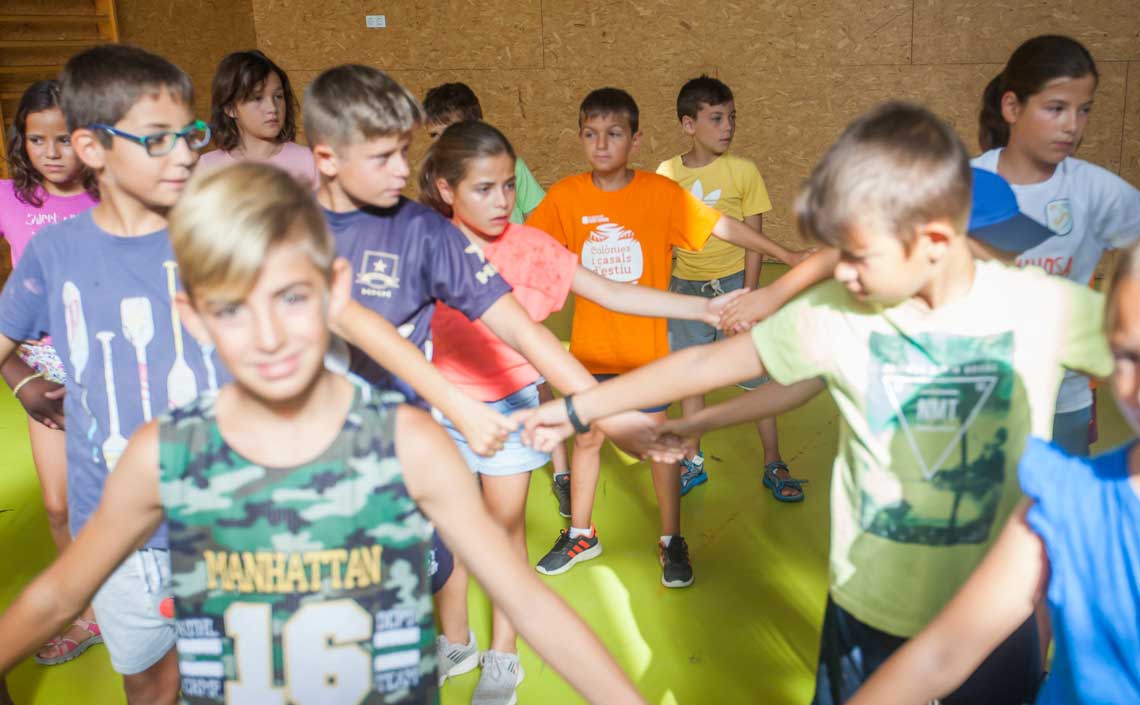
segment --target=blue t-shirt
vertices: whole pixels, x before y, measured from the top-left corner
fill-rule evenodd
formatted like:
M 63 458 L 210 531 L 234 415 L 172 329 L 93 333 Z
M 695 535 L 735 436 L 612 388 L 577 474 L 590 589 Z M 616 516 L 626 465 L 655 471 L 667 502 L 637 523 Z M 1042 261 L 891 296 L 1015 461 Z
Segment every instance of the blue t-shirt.
M 1019 477 L 1024 493 L 1034 501 L 1026 519 L 1045 544 L 1051 570 L 1047 596 L 1056 641 L 1052 670 L 1039 695 L 1038 705 L 1111 704 L 1140 704 L 1140 498 L 1129 481 L 1128 455 L 1135 441 L 1093 459 L 1067 456 L 1062 450 L 1032 437 L 1020 462 Z
M 326 219 L 335 238 L 337 253 L 350 261 L 353 272 L 353 296 L 358 302 L 383 316 L 431 359 L 431 321 L 436 301 L 441 301 L 458 310 L 472 320 L 478 319 L 499 299 L 512 289 L 472 243 L 441 214 L 419 203 L 402 198 L 395 206 L 385 209 L 364 209 L 341 213 L 325 210 Z M 352 353 L 351 370 L 375 386 L 398 389 L 414 404 L 420 399 L 409 386 L 393 377 L 378 364 L 354 349 Z
M 193 400 L 201 390 L 214 389 L 230 380 L 208 347 L 201 346 L 172 316 L 172 295 L 179 278 L 166 229 L 137 237 L 117 237 L 96 226 L 90 210 L 64 222 L 44 228 L 31 242 L 0 295 L 0 333 L 14 340 L 36 340 L 49 333 L 67 372 L 65 401 L 68 509 L 72 535 L 78 533 L 98 505 L 107 473 L 112 469 L 132 433 L 149 418 Z M 165 523 L 148 542 L 148 547 L 167 547 Z

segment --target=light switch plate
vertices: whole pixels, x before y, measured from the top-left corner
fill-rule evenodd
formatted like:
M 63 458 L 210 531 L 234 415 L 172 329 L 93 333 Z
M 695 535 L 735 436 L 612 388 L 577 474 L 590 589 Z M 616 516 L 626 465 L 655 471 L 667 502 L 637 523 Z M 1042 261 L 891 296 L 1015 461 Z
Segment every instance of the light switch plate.
M 377 29 L 380 28 L 386 28 L 387 24 L 385 15 L 366 15 L 365 19 L 367 28 Z

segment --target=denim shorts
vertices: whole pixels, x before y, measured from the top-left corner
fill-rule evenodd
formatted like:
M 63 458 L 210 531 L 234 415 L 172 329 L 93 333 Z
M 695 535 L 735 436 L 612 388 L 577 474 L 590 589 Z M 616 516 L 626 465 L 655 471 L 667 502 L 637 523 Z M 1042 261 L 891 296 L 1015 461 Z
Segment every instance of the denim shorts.
M 95 595 L 92 604 L 114 670 L 123 675 L 133 675 L 143 672 L 159 661 L 177 642 L 174 622 L 160 613 L 160 603 L 171 595 L 170 551 L 162 549 L 142 549 L 131 554 L 110 576 Z
M 690 347 L 712 343 L 724 339 L 725 333 L 702 321 L 669 319 L 667 323 L 670 349 L 674 352 Z M 669 291 L 680 294 L 713 298 L 744 287 L 744 271 L 723 278 L 701 281 L 688 280 L 672 277 L 669 286 Z M 770 379 L 766 376 L 740 382 L 736 385 L 747 390 L 753 390 Z
M 550 459 L 550 455 L 535 450 L 523 444 L 519 431 L 512 432 L 501 450 L 491 457 L 481 457 L 473 451 L 464 437 L 447 418 L 437 413 L 437 418 L 452 437 L 469 468 L 474 474 L 497 476 L 507 476 L 530 472 L 545 465 Z M 539 404 L 537 381 L 499 400 L 485 403 L 492 408 L 506 416 L 518 410 L 536 408 Z

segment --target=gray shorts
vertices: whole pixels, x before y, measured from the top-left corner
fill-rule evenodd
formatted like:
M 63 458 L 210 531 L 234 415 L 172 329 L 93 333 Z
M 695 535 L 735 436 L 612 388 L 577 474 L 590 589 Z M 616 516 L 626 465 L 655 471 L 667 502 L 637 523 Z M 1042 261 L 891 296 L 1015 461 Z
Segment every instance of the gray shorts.
M 690 347 L 707 344 L 726 338 L 725 333 L 702 321 L 669 319 L 667 324 L 670 349 L 674 352 Z M 672 277 L 669 286 L 669 291 L 681 294 L 713 298 L 744 287 L 744 272 L 742 271 L 724 278 L 701 281 L 688 280 Z M 757 378 L 744 381 L 737 384 L 742 389 L 751 390 L 769 381 L 767 375 Z
M 144 671 L 159 661 L 176 644 L 176 634 L 173 620 L 162 616 L 159 610 L 161 601 L 171 595 L 170 586 L 171 577 L 169 551 L 160 549 L 143 549 L 132 554 L 113 572 L 94 597 L 93 608 L 114 670 L 123 675 L 133 675 Z

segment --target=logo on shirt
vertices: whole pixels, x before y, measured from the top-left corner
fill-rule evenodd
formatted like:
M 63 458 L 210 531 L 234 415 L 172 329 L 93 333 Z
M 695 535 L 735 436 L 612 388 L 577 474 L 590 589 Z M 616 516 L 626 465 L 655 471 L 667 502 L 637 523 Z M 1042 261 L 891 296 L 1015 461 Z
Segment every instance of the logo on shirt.
M 600 225 L 591 232 L 582 247 L 581 260 L 584 267 L 612 281 L 636 283 L 643 274 L 644 264 L 642 248 L 633 231 L 616 223 L 607 222 Z
M 720 199 L 722 191 L 721 189 L 715 189 L 707 194 L 704 193 L 703 186 L 700 179 L 696 179 L 691 188 L 691 194 L 706 205 L 715 208 Z
M 481 284 L 485 284 L 499 273 L 492 263 L 486 261 L 486 257 L 481 248 L 472 243 L 467 246 L 464 250 L 465 254 L 474 254 L 483 263 L 483 267 L 475 274 L 477 281 Z
M 1058 236 L 1064 236 L 1069 234 L 1073 228 L 1073 220 L 1069 198 L 1053 200 L 1047 204 L 1045 209 L 1046 213 L 1046 221 L 1049 228 Z
M 361 295 L 388 298 L 392 296 L 391 290 L 399 287 L 398 269 L 399 265 L 399 256 L 391 253 L 366 250 L 360 269 L 356 277 L 356 283 L 361 285 Z
M 588 216 L 582 216 L 582 225 L 590 225 L 600 223 L 605 223 L 609 222 L 608 216 L 603 215 L 592 215 Z

